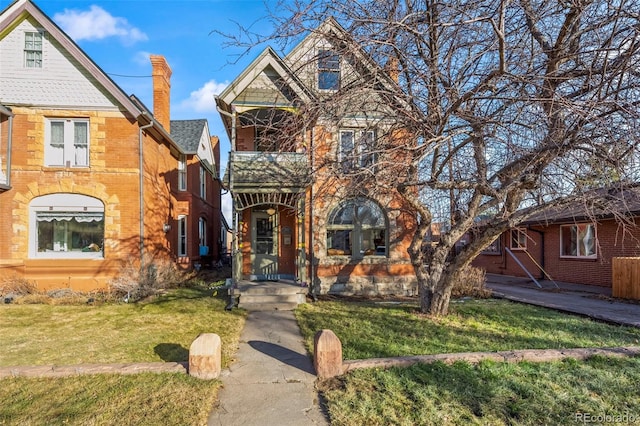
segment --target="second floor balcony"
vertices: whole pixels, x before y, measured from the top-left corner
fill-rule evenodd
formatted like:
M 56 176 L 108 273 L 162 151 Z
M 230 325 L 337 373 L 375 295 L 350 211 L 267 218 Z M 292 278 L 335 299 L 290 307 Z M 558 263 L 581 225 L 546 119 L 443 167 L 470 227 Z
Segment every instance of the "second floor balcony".
M 291 193 L 304 192 L 310 183 L 310 175 L 307 154 L 294 152 L 234 152 L 230 153 L 229 166 L 224 178 L 225 183 L 232 192 L 271 193 L 269 192 Z

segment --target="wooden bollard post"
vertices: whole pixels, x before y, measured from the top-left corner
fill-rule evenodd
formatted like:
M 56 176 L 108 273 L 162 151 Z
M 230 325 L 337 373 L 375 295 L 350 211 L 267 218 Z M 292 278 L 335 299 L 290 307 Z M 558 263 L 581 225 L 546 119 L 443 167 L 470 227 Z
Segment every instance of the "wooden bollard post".
M 314 366 L 318 377 L 324 379 L 334 377 L 342 374 L 343 370 L 342 347 L 341 342 L 332 330 L 324 329 L 317 332 L 314 337 Z
M 202 333 L 191 344 L 189 352 L 189 375 L 206 380 L 215 379 L 219 377 L 221 370 L 221 339 L 217 334 L 211 333 Z

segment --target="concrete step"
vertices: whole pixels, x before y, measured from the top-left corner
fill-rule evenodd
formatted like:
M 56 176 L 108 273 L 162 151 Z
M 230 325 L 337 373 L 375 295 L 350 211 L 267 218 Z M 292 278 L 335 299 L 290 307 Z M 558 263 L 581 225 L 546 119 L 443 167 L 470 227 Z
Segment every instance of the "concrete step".
M 277 310 L 290 311 L 296 309 L 299 303 L 242 303 L 241 301 L 238 307 L 244 309 L 248 311 L 264 311 Z
M 281 294 L 275 295 L 253 294 L 242 293 L 240 296 L 240 302 L 243 303 L 305 303 L 305 295 L 301 294 Z

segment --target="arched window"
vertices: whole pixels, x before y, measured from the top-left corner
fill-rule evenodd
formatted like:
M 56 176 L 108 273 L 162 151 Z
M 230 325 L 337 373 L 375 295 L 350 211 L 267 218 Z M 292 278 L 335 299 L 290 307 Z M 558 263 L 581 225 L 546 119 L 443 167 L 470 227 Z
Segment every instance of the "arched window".
M 98 199 L 80 194 L 58 193 L 38 197 L 33 199 L 30 204 L 30 221 L 31 225 L 30 238 L 31 256 L 37 258 L 104 258 L 104 204 Z
M 380 256 L 387 256 L 387 221 L 383 210 L 372 200 L 360 198 L 346 201 L 337 206 L 329 215 L 327 227 L 327 255 L 347 255 L 356 258 L 375 255 Z

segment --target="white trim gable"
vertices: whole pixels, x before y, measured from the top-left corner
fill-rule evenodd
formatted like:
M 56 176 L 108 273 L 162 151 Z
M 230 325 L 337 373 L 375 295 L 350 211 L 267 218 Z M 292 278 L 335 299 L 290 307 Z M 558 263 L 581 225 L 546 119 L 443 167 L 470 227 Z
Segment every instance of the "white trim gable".
M 47 16 L 29 0 L 18 0 L 0 13 L 0 41 L 3 45 L 3 54 L 0 60 L 0 94 L 5 104 L 54 105 L 69 108 L 87 107 L 87 103 L 94 109 L 121 109 L 136 118 L 142 113 L 123 91 Z M 13 67 L 23 65 L 23 33 L 28 29 L 40 31 L 44 33 L 43 42 L 48 51 L 43 53 L 43 69 L 29 69 L 17 79 Z M 42 87 L 47 86 L 46 92 L 51 93 L 52 82 L 71 85 L 73 90 L 63 87 L 51 94 L 39 93 L 37 99 L 28 98 L 17 94 L 27 92 L 43 92 Z M 66 99 L 58 93 L 66 91 L 77 93 Z M 17 54 L 12 56 L 4 53 L 8 51 Z M 16 99 L 8 99 L 9 94 Z
M 266 71 L 270 68 L 281 78 L 285 81 L 298 97 L 304 102 L 308 102 L 311 98 L 309 93 L 304 86 L 300 83 L 295 75 L 291 71 L 282 61 L 280 57 L 268 46 L 243 72 L 238 78 L 228 86 L 218 97 L 224 104 L 230 105 Z M 237 112 L 242 112 L 261 105 L 245 105 L 237 108 Z

